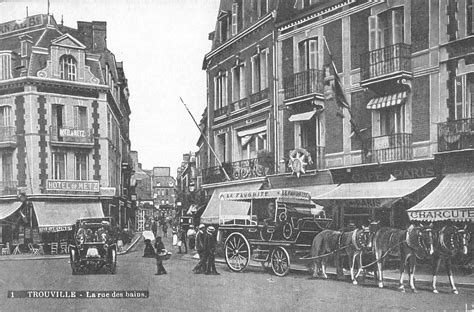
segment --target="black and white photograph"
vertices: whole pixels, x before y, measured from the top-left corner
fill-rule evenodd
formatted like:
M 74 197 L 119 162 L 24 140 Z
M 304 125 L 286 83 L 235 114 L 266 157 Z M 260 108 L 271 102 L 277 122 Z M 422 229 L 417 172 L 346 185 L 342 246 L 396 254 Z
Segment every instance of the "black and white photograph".
M 0 311 L 257 311 L 474 311 L 474 0 L 0 0 Z

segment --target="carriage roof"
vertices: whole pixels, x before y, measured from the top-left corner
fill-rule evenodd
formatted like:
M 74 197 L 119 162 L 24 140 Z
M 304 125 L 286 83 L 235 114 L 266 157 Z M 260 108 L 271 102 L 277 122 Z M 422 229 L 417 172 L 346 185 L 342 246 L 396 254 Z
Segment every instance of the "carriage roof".
M 292 189 L 271 189 L 269 190 L 248 191 L 228 192 L 223 192 L 219 195 L 220 200 L 227 201 L 240 201 L 260 199 L 274 199 L 285 202 L 285 201 L 294 202 L 296 201 L 301 202 L 311 203 L 311 195 L 309 192 Z

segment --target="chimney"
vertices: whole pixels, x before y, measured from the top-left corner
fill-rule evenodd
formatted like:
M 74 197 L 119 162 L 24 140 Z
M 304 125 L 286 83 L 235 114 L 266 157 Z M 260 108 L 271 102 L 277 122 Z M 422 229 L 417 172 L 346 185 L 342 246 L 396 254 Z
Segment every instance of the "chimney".
M 20 56 L 21 62 L 19 69 L 20 69 L 20 76 L 26 76 L 27 74 L 28 69 L 29 65 L 29 59 L 31 55 L 33 41 L 31 36 L 25 34 L 19 37 L 21 46 L 20 52 Z
M 95 52 L 103 52 L 107 48 L 106 39 L 106 22 L 93 21 L 92 24 L 92 34 L 93 44 L 92 51 Z
M 88 22 L 77 21 L 78 29 L 78 31 L 80 38 L 77 38 L 82 42 L 83 42 L 89 51 L 92 47 L 92 38 L 93 40 L 92 33 L 92 24 Z

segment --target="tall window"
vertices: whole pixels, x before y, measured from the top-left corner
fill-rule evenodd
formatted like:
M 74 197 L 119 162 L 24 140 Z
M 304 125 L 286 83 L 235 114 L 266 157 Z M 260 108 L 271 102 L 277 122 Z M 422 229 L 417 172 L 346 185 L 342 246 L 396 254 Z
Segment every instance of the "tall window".
M 295 146 L 300 147 L 311 150 L 318 146 L 322 146 L 322 128 L 319 116 L 314 116 L 309 120 L 303 121 L 298 124 L 300 128 L 299 137 L 299 146 Z
M 454 115 L 457 120 L 461 119 L 470 118 L 473 116 L 474 110 L 474 79 L 473 75 L 464 75 L 462 76 L 457 76 L 455 79 L 455 89 L 454 87 L 455 94 L 455 98 Z
M 268 62 L 268 50 L 266 49 L 252 57 L 252 93 L 256 93 L 267 88 L 268 88 L 268 68 L 267 70 Z
M 226 155 L 227 157 L 226 134 L 221 134 L 223 135 L 218 135 L 216 138 L 216 152 L 220 161 L 222 162 L 226 162 L 227 160 Z
M 385 11 L 376 16 L 369 16 L 369 50 L 371 51 L 377 49 L 404 42 L 404 11 L 403 7 L 397 8 Z
M 59 180 L 65 180 L 66 178 L 66 154 L 64 153 L 53 153 L 53 175 L 54 179 Z
M 232 69 L 232 101 L 234 102 L 239 100 L 245 98 L 245 87 L 244 80 L 245 76 L 244 72 L 244 68 L 243 64 L 237 66 Z
M 77 77 L 77 64 L 75 58 L 70 55 L 64 55 L 60 57 L 60 75 L 61 79 L 75 81 Z
M 223 107 L 227 106 L 227 75 L 225 72 L 221 72 L 215 79 L 215 108 L 216 110 Z
M 228 33 L 229 29 L 228 24 L 229 23 L 228 20 L 229 20 L 228 15 L 224 15 L 219 21 L 220 27 L 220 42 L 225 42 L 228 38 Z
M 232 35 L 236 35 L 238 32 L 242 27 L 242 4 L 241 0 L 235 0 L 232 5 Z
M 473 0 L 466 0 L 466 21 L 467 31 L 467 35 L 473 35 L 474 33 L 474 5 Z
M 267 141 L 267 137 L 266 132 L 261 132 L 256 134 L 245 136 L 241 138 L 242 150 L 242 155 L 243 159 L 250 159 L 257 158 L 258 154 L 259 151 L 265 149 L 266 147 Z
M 11 68 L 11 54 L 9 53 L 3 53 L 1 54 L 0 55 L 0 80 L 12 79 Z
M 268 12 L 268 0 L 254 0 L 256 4 L 257 8 L 258 16 L 260 17 L 264 15 Z
M 78 180 L 87 180 L 88 178 L 88 159 L 87 154 L 83 154 L 81 153 L 79 154 L 75 154 L 75 179 Z
M 0 106 L 0 127 L 8 127 L 12 125 L 11 116 L 11 107 L 9 106 Z
M 395 106 L 391 106 L 386 108 L 380 109 L 380 130 L 382 136 L 395 134 L 398 133 L 404 133 L 405 131 L 404 114 L 405 116 L 405 105 L 397 105 Z
M 316 38 L 310 39 L 303 41 L 298 44 L 298 55 L 299 71 L 306 71 L 312 69 L 318 69 L 318 42 Z
M 87 107 L 79 106 L 75 106 L 74 109 L 74 124 L 75 128 L 80 129 L 87 129 Z
M 13 160 L 12 153 L 3 153 L 2 156 L 2 181 L 5 182 L 9 182 L 13 180 L 13 163 L 12 165 Z

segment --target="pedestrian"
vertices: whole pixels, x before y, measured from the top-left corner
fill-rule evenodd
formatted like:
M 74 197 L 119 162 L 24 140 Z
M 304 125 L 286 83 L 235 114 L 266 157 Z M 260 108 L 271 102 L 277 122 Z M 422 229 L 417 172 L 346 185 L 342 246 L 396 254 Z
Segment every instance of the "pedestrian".
M 184 253 L 188 254 L 187 253 L 188 250 L 187 245 L 187 232 L 184 228 L 180 227 L 179 233 L 178 236 L 181 243 L 182 244 L 178 245 L 179 247 L 179 253 L 181 253 L 181 247 L 184 246 Z
M 155 275 L 167 274 L 167 273 L 163 265 L 163 260 L 167 253 L 167 251 L 162 241 L 160 236 L 156 236 L 155 246 L 157 273 L 156 271 Z
M 198 228 L 198 231 L 196 235 L 196 249 L 198 253 L 199 257 L 199 261 L 197 265 L 192 269 L 195 274 L 199 274 L 204 273 L 206 266 L 205 248 L 204 235 L 204 230 L 205 226 L 201 223 Z
M 213 226 L 209 226 L 206 231 L 206 240 L 205 238 L 206 244 L 205 242 L 206 247 L 207 259 L 205 275 L 219 275 L 221 274 L 216 271 L 215 262 L 215 256 L 217 244 L 217 241 L 215 233 L 215 229 Z
M 166 222 L 164 222 L 162 227 L 163 229 L 163 233 L 164 235 L 162 236 L 167 237 L 167 232 L 168 226 Z
M 196 232 L 192 223 L 190 226 L 190 227 L 187 232 L 187 236 L 189 243 L 189 247 L 191 250 L 195 249 Z
M 152 222 L 152 224 L 151 228 L 154 235 L 157 236 L 158 234 L 157 230 L 158 232 L 158 228 L 157 223 L 154 219 Z

